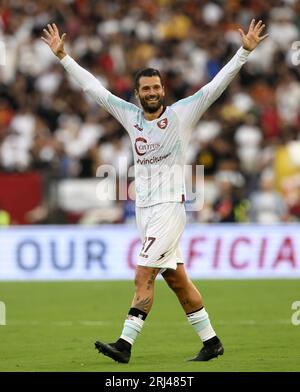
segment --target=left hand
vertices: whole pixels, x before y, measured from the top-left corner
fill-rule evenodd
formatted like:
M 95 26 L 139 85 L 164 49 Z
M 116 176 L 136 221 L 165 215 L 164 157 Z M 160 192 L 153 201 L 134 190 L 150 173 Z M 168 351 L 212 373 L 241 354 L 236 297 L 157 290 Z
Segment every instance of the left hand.
M 252 20 L 249 27 L 248 33 L 246 35 L 242 29 L 238 29 L 241 35 L 243 46 L 243 48 L 249 51 L 250 51 L 254 50 L 259 43 L 267 37 L 268 37 L 268 33 L 262 36 L 260 36 L 265 26 L 262 22 L 261 19 L 256 25 L 255 23 L 255 19 L 252 19 Z
M 64 44 L 66 35 L 65 33 L 60 37 L 59 31 L 55 23 L 52 23 L 52 26 L 50 23 L 47 25 L 48 29 L 48 31 L 45 27 L 43 30 L 44 34 L 44 36 L 40 38 L 48 45 L 53 52 L 60 60 L 66 56 L 66 53 L 64 49 Z

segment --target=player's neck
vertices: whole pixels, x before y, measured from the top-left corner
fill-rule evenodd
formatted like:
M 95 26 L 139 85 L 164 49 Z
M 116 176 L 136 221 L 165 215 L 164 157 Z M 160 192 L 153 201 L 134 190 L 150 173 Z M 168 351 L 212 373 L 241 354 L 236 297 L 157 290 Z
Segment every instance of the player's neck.
M 160 116 L 163 112 L 164 111 L 164 107 L 163 105 L 156 111 L 157 112 L 151 113 L 144 111 L 144 116 L 147 121 L 151 121 L 156 119 L 160 117 Z

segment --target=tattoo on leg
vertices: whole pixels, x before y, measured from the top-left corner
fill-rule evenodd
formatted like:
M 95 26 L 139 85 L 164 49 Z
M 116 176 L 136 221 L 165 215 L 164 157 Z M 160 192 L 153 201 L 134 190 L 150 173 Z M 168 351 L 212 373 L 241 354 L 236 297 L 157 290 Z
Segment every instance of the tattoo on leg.
M 191 303 L 189 299 L 187 298 L 185 298 L 181 300 L 181 303 L 184 307 L 186 305 L 190 305 Z
M 138 309 L 144 312 L 147 312 L 148 310 L 148 308 L 151 303 L 151 298 L 148 297 L 148 298 L 143 299 L 137 302 L 133 305 L 133 307 Z M 138 296 L 137 300 L 139 298 Z

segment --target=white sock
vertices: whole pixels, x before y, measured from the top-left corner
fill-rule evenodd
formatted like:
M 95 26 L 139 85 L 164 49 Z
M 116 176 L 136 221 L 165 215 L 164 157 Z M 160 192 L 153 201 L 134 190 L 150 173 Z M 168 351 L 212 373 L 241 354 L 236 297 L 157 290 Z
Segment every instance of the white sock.
M 192 326 L 203 342 L 204 342 L 210 339 L 215 336 L 216 336 L 216 334 L 211 325 L 208 314 L 205 309 L 206 308 L 202 308 L 201 310 L 191 313 L 187 314 L 187 317 L 189 322 Z
M 141 318 L 130 315 L 127 316 L 129 317 L 125 320 L 124 325 L 121 336 L 119 337 L 126 341 L 132 345 L 141 331 L 143 326 L 144 322 Z

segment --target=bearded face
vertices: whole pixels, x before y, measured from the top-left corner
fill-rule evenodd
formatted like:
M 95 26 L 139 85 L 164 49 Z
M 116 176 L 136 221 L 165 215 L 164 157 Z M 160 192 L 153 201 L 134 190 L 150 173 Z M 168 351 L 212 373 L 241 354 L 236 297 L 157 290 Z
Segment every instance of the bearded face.
M 153 76 L 149 77 L 145 76 L 142 76 L 139 81 L 139 88 L 137 92 L 137 97 L 138 97 L 143 108 L 145 112 L 150 113 L 154 113 L 158 111 L 163 105 L 164 95 L 164 89 L 158 76 Z

